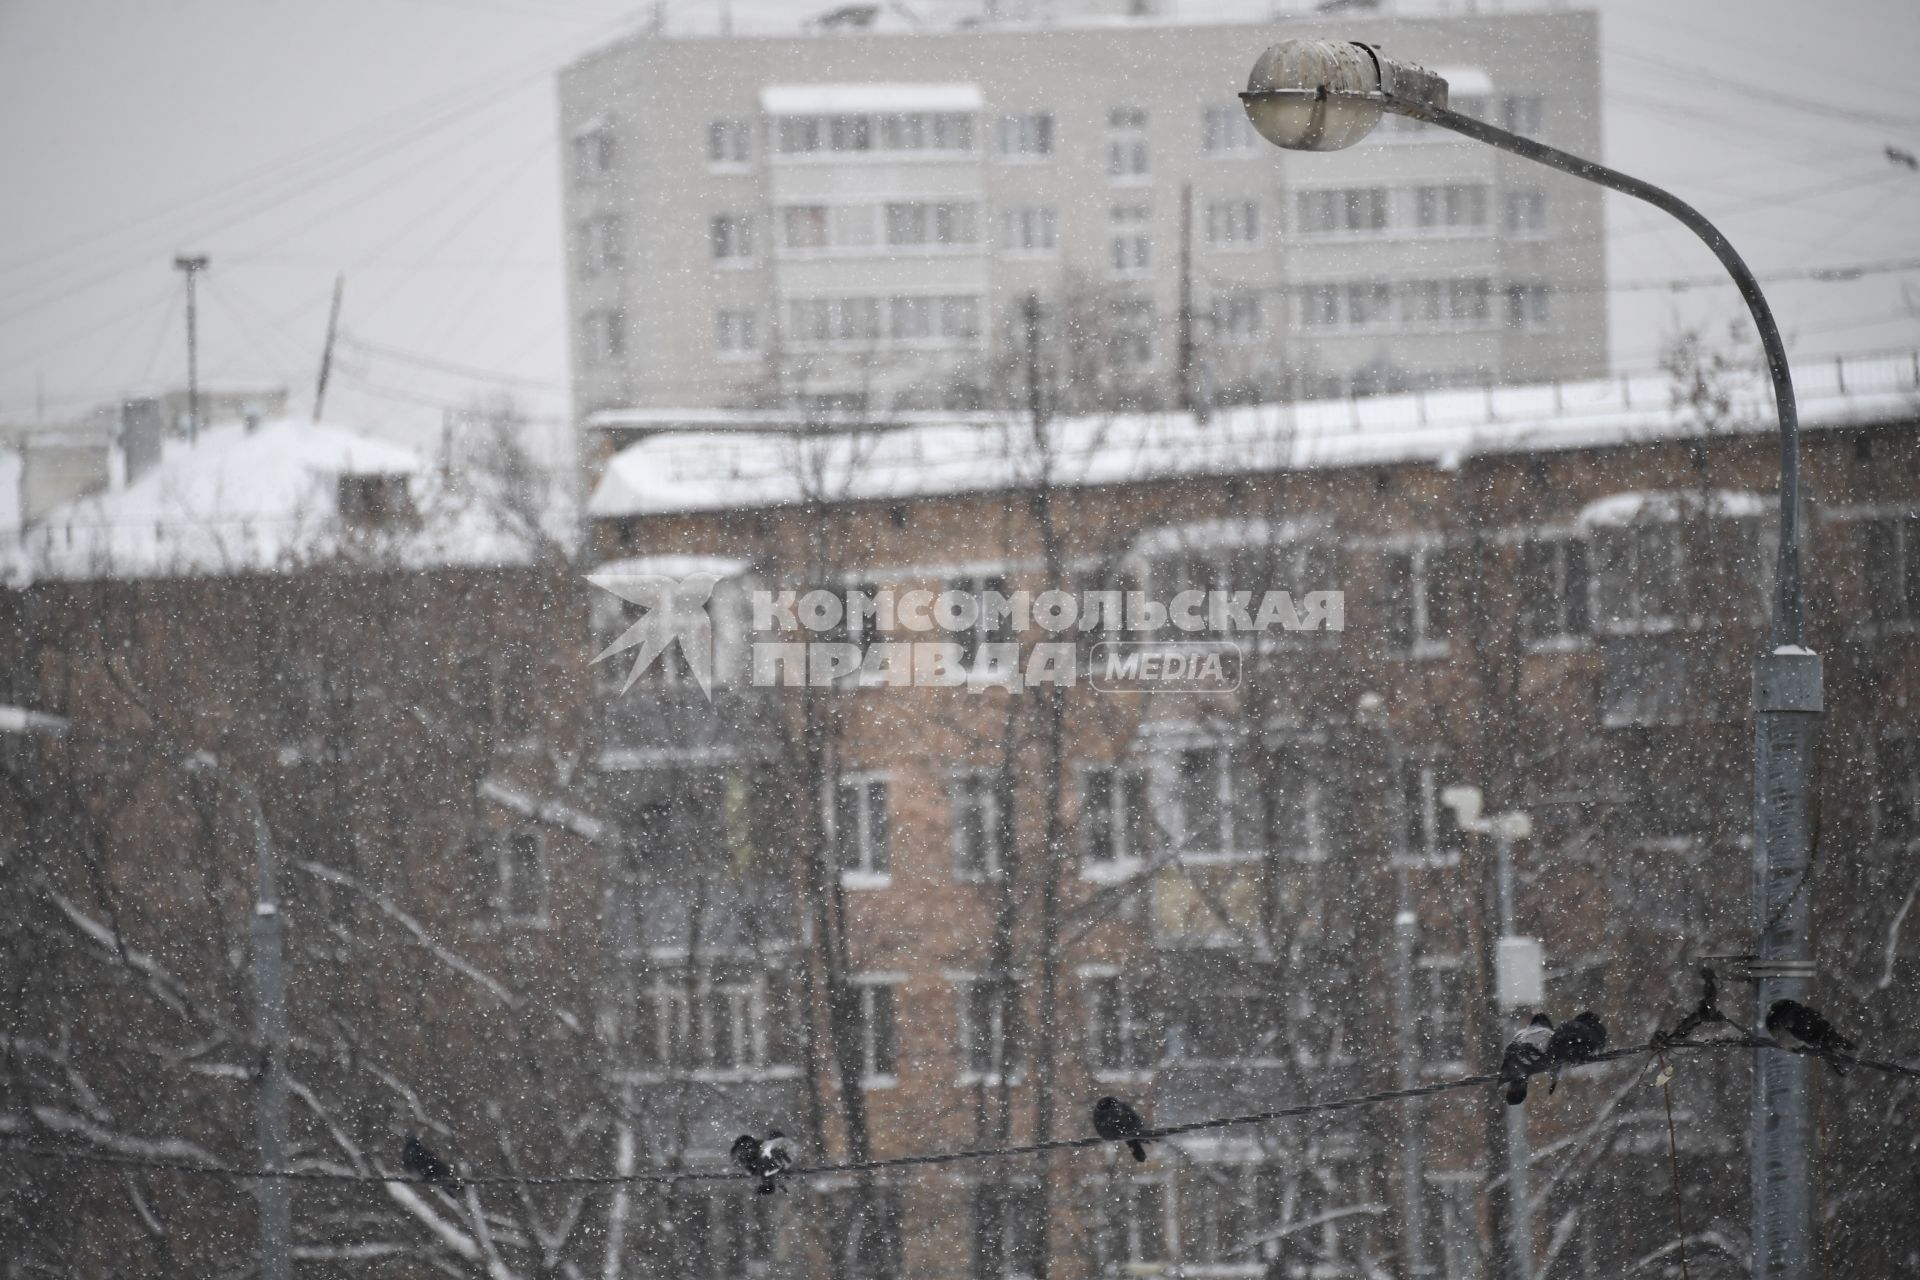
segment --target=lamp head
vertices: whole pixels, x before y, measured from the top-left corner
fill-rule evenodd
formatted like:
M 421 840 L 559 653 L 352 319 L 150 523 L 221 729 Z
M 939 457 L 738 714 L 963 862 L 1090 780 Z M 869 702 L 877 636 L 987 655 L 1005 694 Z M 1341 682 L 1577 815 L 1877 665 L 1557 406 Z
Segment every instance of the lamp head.
M 1446 82 L 1420 68 L 1386 59 L 1365 43 L 1321 40 L 1288 40 L 1271 46 L 1256 62 L 1241 100 L 1255 129 L 1274 145 L 1290 150 L 1327 151 L 1343 149 L 1360 141 L 1376 126 L 1383 112 L 1409 103 L 1446 107 Z

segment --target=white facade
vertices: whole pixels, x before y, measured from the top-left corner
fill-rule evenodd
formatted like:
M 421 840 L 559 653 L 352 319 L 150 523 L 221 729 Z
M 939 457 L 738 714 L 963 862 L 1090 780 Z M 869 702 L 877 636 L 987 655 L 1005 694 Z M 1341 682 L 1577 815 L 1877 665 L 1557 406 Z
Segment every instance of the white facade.
M 1600 191 L 1477 144 L 1391 118 L 1360 147 L 1330 155 L 1281 154 L 1252 135 L 1235 95 L 1258 52 L 1279 37 L 1337 35 L 1366 39 L 1446 75 L 1457 107 L 1586 155 L 1599 156 L 1597 22 L 1591 13 L 1554 11 L 1431 18 L 1349 17 L 1190 25 L 1115 17 L 907 32 L 856 30 L 785 37 L 632 38 L 580 61 L 561 76 L 576 401 L 581 408 L 821 403 L 883 408 L 965 405 L 1003 369 L 1026 297 L 1073 318 L 1143 405 L 1175 401 L 1183 338 L 1195 351 L 1188 375 L 1199 393 L 1224 400 L 1589 377 L 1608 365 Z M 1191 292 L 1191 324 L 1183 324 L 1183 275 Z

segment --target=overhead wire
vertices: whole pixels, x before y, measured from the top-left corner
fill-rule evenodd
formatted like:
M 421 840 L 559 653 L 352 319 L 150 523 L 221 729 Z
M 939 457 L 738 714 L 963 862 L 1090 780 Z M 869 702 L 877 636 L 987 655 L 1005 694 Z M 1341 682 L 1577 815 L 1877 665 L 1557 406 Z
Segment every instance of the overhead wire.
M 5 1134 L 11 1150 L 35 1158 L 131 1167 L 203 1177 L 253 1181 L 275 1179 L 309 1183 L 430 1185 L 441 1180 L 413 1175 L 364 1174 L 312 1169 L 273 1171 L 216 1162 L 150 1157 L 36 1144 Z M 1245 1113 L 1216 1116 L 1146 1129 L 1130 1139 L 1154 1141 L 1223 1129 L 1245 1127 L 1502 1084 L 1503 1076 L 1495 1072 L 1465 1075 L 1414 1086 L 1344 1096 Z M 791 1167 L 785 1176 L 796 1178 L 878 1172 L 1114 1146 L 1129 1140 L 1086 1136 L 1018 1144 L 924 1152 L 858 1161 L 843 1161 Z M 1756 1049 L 1838 1061 L 1849 1066 L 1920 1079 L 1920 1067 L 1844 1054 L 1825 1054 L 1746 1034 L 1705 1040 L 1660 1039 L 1647 1044 L 1607 1051 L 1563 1068 L 1568 1071 L 1625 1059 L 1676 1052 L 1721 1052 L 1739 1049 Z M 736 1168 L 690 1168 L 615 1174 L 457 1174 L 458 1181 L 476 1186 L 562 1186 L 669 1185 L 690 1181 L 732 1181 L 745 1176 Z

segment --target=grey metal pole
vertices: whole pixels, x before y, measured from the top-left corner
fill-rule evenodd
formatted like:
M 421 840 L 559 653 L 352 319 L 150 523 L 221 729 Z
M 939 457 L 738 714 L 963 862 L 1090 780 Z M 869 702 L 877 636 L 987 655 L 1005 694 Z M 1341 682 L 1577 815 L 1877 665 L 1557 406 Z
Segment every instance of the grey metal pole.
M 1414 910 L 1408 869 L 1407 818 L 1402 780 L 1403 759 L 1391 720 L 1378 694 L 1367 694 L 1360 701 L 1360 716 L 1377 718 L 1385 752 L 1394 820 L 1393 848 L 1396 860 L 1397 909 L 1394 926 L 1394 966 L 1392 985 L 1397 1089 L 1410 1090 L 1419 1084 L 1412 974 L 1418 934 L 1418 916 Z M 1400 1166 L 1404 1271 L 1409 1278 L 1428 1275 L 1423 1174 L 1424 1162 L 1421 1100 L 1410 1096 L 1400 1102 L 1401 1121 Z
M 207 268 L 209 259 L 204 255 L 177 255 L 174 262 L 175 267 L 184 273 L 186 286 L 186 319 L 188 355 L 188 413 L 189 441 L 196 441 L 200 423 L 197 366 L 197 327 L 196 282 L 197 274 Z
M 1387 95 L 1385 109 L 1420 119 L 1652 204 L 1677 218 L 1705 243 L 1731 275 L 1756 325 L 1773 383 L 1779 427 L 1779 535 L 1771 632 L 1773 650 L 1755 660 L 1754 910 L 1757 939 L 1755 1026 L 1775 999 L 1802 997 L 1812 979 L 1810 902 L 1805 883 L 1809 866 L 1808 796 L 1814 737 L 1823 708 L 1821 659 L 1805 648 L 1804 599 L 1801 565 L 1797 405 L 1781 333 L 1756 278 L 1722 233 L 1698 211 L 1659 187 L 1448 109 Z M 1803 1056 L 1756 1048 L 1750 1126 L 1752 1280 L 1808 1280 L 1812 1260 L 1810 1064 Z
M 1530 1146 L 1524 1106 L 1505 1106 L 1504 1110 L 1507 1139 L 1509 1257 L 1515 1280 L 1530 1280 L 1532 1272 L 1533 1240 L 1529 1182 Z M 1512 865 L 1512 839 L 1505 829 L 1501 814 L 1490 823 L 1496 846 L 1500 932 L 1501 939 L 1515 937 L 1514 891 Z
M 267 824 L 255 789 L 205 754 L 188 758 L 185 768 L 213 775 L 237 793 L 248 810 L 256 845 L 256 897 L 251 923 L 254 966 L 254 1029 L 260 1045 L 257 1144 L 260 1167 L 266 1174 L 285 1173 L 287 1124 L 285 1059 L 286 1039 L 282 927 L 275 882 L 275 858 Z M 260 1280 L 288 1280 L 290 1273 L 290 1184 L 285 1177 L 265 1176 L 258 1183 Z

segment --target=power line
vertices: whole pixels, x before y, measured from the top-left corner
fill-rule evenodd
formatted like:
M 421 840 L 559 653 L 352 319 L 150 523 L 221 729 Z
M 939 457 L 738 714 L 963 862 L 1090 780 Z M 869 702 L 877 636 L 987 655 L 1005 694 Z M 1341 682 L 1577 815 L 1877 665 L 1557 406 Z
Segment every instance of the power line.
M 21 1143 L 11 1148 L 29 1157 L 127 1167 L 230 1180 L 282 1179 L 307 1183 L 431 1184 L 437 1180 L 410 1175 L 374 1175 L 317 1170 L 291 1170 L 279 1173 L 214 1162 L 155 1158 Z M 1133 1138 L 1150 1141 L 1378 1105 L 1499 1084 L 1503 1078 L 1496 1072 L 1461 1076 L 1417 1086 L 1352 1095 L 1247 1113 L 1207 1118 L 1145 1130 Z M 791 1168 L 787 1176 L 801 1177 L 873 1172 L 1121 1145 L 1127 1139 L 1108 1139 L 1094 1136 L 1012 1145 L 927 1152 L 863 1161 L 832 1162 Z M 1920 1067 L 1786 1046 L 1770 1039 L 1746 1035 L 1698 1041 L 1666 1040 L 1604 1052 L 1565 1070 L 1662 1053 L 1756 1049 L 1821 1058 L 1891 1075 L 1920 1079 Z M 622 1174 L 459 1174 L 459 1181 L 476 1186 L 603 1186 L 737 1180 L 745 1176 L 735 1168 L 705 1168 Z

